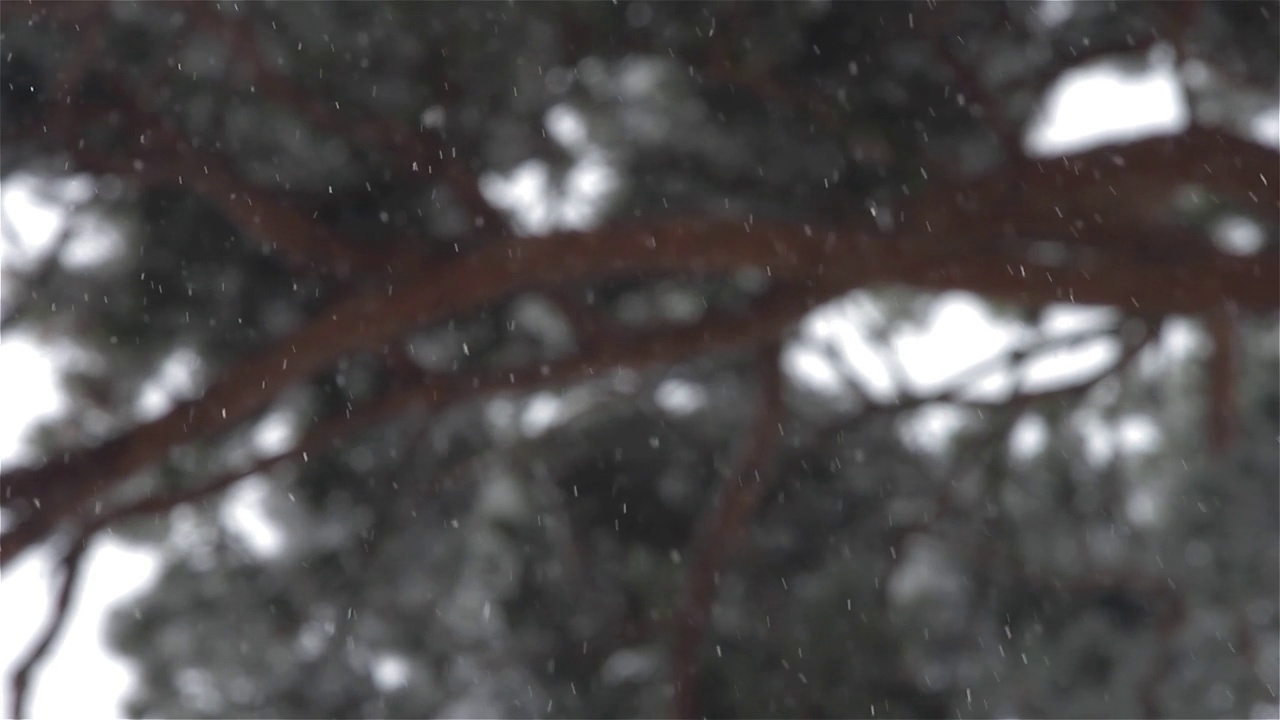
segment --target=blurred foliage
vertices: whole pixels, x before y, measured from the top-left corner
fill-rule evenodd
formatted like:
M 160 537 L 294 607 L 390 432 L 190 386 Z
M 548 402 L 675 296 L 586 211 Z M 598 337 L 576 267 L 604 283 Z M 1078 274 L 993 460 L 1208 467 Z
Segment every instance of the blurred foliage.
M 412 168 L 400 153 L 318 124 L 299 96 L 356 118 L 391 117 L 408 135 L 437 132 L 487 187 L 541 167 L 552 194 L 540 211 L 508 213 L 527 233 L 681 214 L 828 223 L 873 212 L 882 220 L 938 165 L 973 174 L 1005 156 L 989 121 L 997 109 L 962 95 L 955 62 L 971 69 L 1018 128 L 1034 120 L 1047 89 L 1083 55 L 1140 70 L 1152 63 L 1150 49 L 1182 31 L 1186 52 L 1234 80 L 1195 93 L 1195 112 L 1230 123 L 1276 97 L 1279 10 L 1274 3 L 1206 3 L 1195 24 L 1178 31 L 1172 3 L 264 3 L 192 5 L 113 2 L 83 96 L 111 100 L 110 75 L 146 88 L 143 98 L 201 148 L 224 157 L 254 195 L 292 204 L 368 248 L 409 241 L 442 256 L 468 249 L 479 223 L 438 169 Z M 1264 716 L 1277 708 L 1277 336 L 1274 318 L 1240 324 L 1240 438 L 1227 456 L 1211 458 L 1203 442 L 1200 358 L 1149 347 L 1131 369 L 1080 394 L 999 409 L 953 404 L 961 428 L 924 447 L 917 438 L 932 406 L 859 414 L 869 400 L 856 390 L 836 399 L 791 377 L 777 482 L 753 521 L 748 546 L 717 576 L 717 596 L 700 658 L 698 705 L 708 717 Z M 757 399 L 750 356 L 728 352 L 659 371 L 607 373 L 568 389 L 493 397 L 430 413 L 414 410 L 247 480 L 279 537 L 264 546 L 234 521 L 243 488 L 121 527 L 165 558 L 156 587 L 116 611 L 109 641 L 142 672 L 125 712 L 145 717 L 349 717 L 660 716 L 669 712 L 671 640 L 697 522 L 741 454 Z M 106 172 L 72 215 L 112 229 L 122 245 L 107 262 L 72 268 L 60 247 L 47 279 L 6 261 L 6 308 L 27 295 L 15 326 L 69 339 L 86 359 L 68 386 L 82 411 L 45 434 L 46 452 L 104 437 L 146 415 L 138 401 L 176 354 L 200 387 L 224 365 L 271 346 L 345 292 L 340 281 L 291 268 L 184 185 L 130 184 Z M 249 429 L 205 441 L 119 491 L 137 498 L 244 465 L 274 422 L 306 428 L 397 386 L 396 358 L 435 373 L 541 364 L 573 344 L 554 298 L 532 293 L 412 334 L 402 343 L 349 360 L 281 399 Z M 744 313 L 769 278 L 627 277 L 563 291 L 626 327 L 682 323 L 710 312 Z M 5 21 L 1 112 L 5 129 L 28 127 L 62 91 L 57 74 L 84 33 L 50 21 Z M 5 136 L 3 177 L 58 188 L 68 162 L 55 142 Z M 879 341 L 920 324 L 936 298 L 900 288 L 860 292 L 848 303 L 880 314 Z M 80 140 L 109 156 L 121 129 L 106 121 Z M 248 32 L 257 60 L 213 30 L 223 22 Z M 1038 314 L 1001 306 L 1000 319 L 1036 328 Z M 1221 214 L 1198 204 L 1182 220 L 1206 224 Z M 297 97 L 270 90 L 262 73 L 279 74 Z M 1113 439 L 1149 427 L 1150 445 Z M 801 331 L 788 345 L 817 342 Z

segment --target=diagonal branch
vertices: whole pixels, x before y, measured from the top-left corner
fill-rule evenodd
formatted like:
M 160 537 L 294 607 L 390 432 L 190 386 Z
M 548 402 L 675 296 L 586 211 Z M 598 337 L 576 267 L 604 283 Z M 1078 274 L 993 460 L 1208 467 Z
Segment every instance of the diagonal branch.
M 60 268 L 60 257 L 73 236 L 72 228 L 64 227 L 53 241 L 52 246 L 31 272 L 20 280 L 23 295 L 13 301 L 12 305 L 0 311 L 0 333 L 12 330 L 14 326 L 22 322 L 31 311 L 40 296 L 40 291 L 45 290 Z
M 17 670 L 11 675 L 11 716 L 15 718 L 26 717 L 25 710 L 26 696 L 31 676 L 51 648 L 67 621 L 72 598 L 79 579 L 83 554 L 87 547 L 88 535 L 82 535 L 73 540 L 61 562 L 62 572 L 60 588 L 54 604 L 53 614 L 41 635 L 28 653 L 17 665 Z
M 100 42 L 105 20 L 87 22 L 88 32 L 80 44 L 81 49 L 59 73 L 64 89 L 49 109 L 47 122 L 22 129 L 5 128 L 6 141 L 55 139 L 83 170 L 139 179 L 148 183 L 188 186 L 223 212 L 227 219 L 270 251 L 301 270 L 347 275 L 377 276 L 400 255 L 358 241 L 312 219 L 264 189 L 247 190 L 229 159 L 220 154 L 198 148 L 161 113 L 148 109 L 138 91 L 119 73 L 104 76 L 113 91 L 111 105 L 92 105 L 79 96 L 79 81 L 90 68 L 94 49 Z M 453 194 L 460 198 L 479 226 L 500 237 L 508 234 L 505 218 L 482 197 L 475 175 L 434 132 L 410 128 L 394 118 L 371 114 L 356 117 L 300 90 L 289 79 L 273 71 L 262 56 L 249 19 L 220 11 L 214 4 L 187 3 L 182 6 L 193 22 L 188 27 L 207 30 L 227 43 L 234 56 L 249 67 L 251 82 L 261 85 L 275 101 L 285 103 L 319 129 L 349 137 L 396 159 L 392 166 L 408 179 L 425 178 L 437 166 Z M 127 144 L 102 154 L 83 140 L 86 128 L 100 122 L 116 128 Z M 56 20 L 79 18 L 78 4 L 68 4 L 48 13 Z M 385 246 L 417 247 L 415 242 L 386 242 Z
M 709 623 L 720 569 L 736 550 L 761 499 L 772 483 L 774 457 L 781 431 L 781 421 L 784 411 L 782 395 L 782 373 L 779 364 L 779 345 L 770 342 L 760 353 L 760 398 L 755 421 L 736 468 L 724 478 L 714 504 L 699 523 L 691 550 L 693 561 L 686 577 L 684 597 L 677 612 L 671 656 L 671 672 L 675 693 L 672 703 L 672 717 L 683 718 L 698 717 L 696 692 L 697 656 Z
M 958 190 L 942 183 L 931 191 L 936 203 L 923 227 L 903 230 L 893 239 L 860 225 L 821 229 L 793 223 L 752 224 L 696 219 L 553 235 L 517 245 L 492 244 L 474 253 L 433 265 L 406 263 L 388 272 L 386 285 L 357 292 L 336 302 L 318 318 L 275 347 L 232 367 L 200 397 L 99 446 L 69 453 L 60 461 L 3 473 L 3 506 L 41 504 L 21 542 L 16 528 L 0 537 L 0 565 L 96 493 L 107 490 L 157 460 L 175 446 L 227 430 L 267 405 L 279 391 L 324 369 L 350 351 L 381 347 L 412 326 L 440 321 L 481 308 L 516 291 L 604 279 L 620 272 L 670 272 L 729 273 L 745 267 L 766 268 L 775 278 L 813 284 L 793 315 L 850 289 L 881 284 L 903 284 L 928 289 L 960 289 L 1031 304 L 1061 301 L 1139 308 L 1145 312 L 1197 312 L 1229 299 L 1245 310 L 1275 310 L 1280 259 L 1275 253 L 1245 258 L 1210 255 L 1189 264 L 1120 251 L 1080 267 L 1027 260 L 1025 253 L 972 240 L 1003 235 L 999 199 L 987 203 L 990 213 L 958 211 L 950 196 Z M 1275 153 L 1205 131 L 1174 140 L 1159 139 L 1093 151 L 1068 162 L 1022 164 L 1022 176 L 999 173 L 987 184 L 1047 185 L 1061 194 L 1099 185 L 1083 171 L 1116 153 L 1147 160 L 1151 167 L 1130 163 L 1128 170 L 1149 184 L 1177 187 L 1182 172 L 1195 178 L 1198 168 L 1225 189 L 1247 189 L 1263 206 L 1276 204 L 1277 170 L 1264 164 Z M 1109 240 L 1119 249 L 1133 242 L 1123 222 L 1124 231 Z M 1252 155 L 1214 155 L 1216 147 L 1251 150 Z M 1109 206 L 1118 214 L 1131 204 L 1123 192 Z M 1106 239 L 1110 224 L 1089 228 L 1092 234 Z M 761 337 L 762 329 L 746 328 L 747 337 Z
M 178 506 L 214 496 L 247 477 L 267 472 L 306 453 L 319 453 L 332 446 L 334 441 L 357 429 L 365 430 L 398 415 L 410 408 L 441 407 L 468 397 L 557 384 L 600 373 L 604 368 L 640 368 L 665 360 L 665 353 L 658 348 L 680 344 L 689 345 L 689 353 L 745 336 L 746 321 L 712 317 L 694 326 L 673 331 L 646 333 L 629 345 L 589 343 L 590 347 L 601 348 L 590 361 L 575 357 L 540 367 L 511 372 L 487 372 L 446 379 L 451 382 L 440 388 L 438 377 L 395 390 L 369 405 L 320 423 L 291 449 L 260 459 L 248 467 L 226 472 L 197 487 L 160 495 L 154 495 L 99 513 L 79 528 L 78 534 L 63 560 L 63 582 L 55 614 L 41 641 L 31 651 L 12 677 L 14 717 L 21 717 L 28 678 L 47 653 L 65 621 L 70 598 L 76 580 L 81 554 L 95 535 L 116 522 L 166 512 Z M 798 296 L 777 295 L 767 300 L 763 310 L 751 319 L 752 324 L 765 323 L 777 327 L 793 315 Z
M 327 225 L 320 223 L 266 191 L 248 190 L 230 160 L 222 154 L 198 148 L 162 114 L 146 108 L 141 97 L 120 78 L 112 78 L 115 102 L 110 106 L 81 106 L 81 125 L 99 117 L 115 124 L 121 135 L 131 142 L 108 155 L 98 153 L 77 138 L 79 130 L 68 126 L 61 139 L 63 147 L 84 170 L 116 173 L 126 177 L 140 177 L 146 181 L 187 186 L 218 208 L 233 225 L 296 268 L 345 275 L 373 275 L 383 272 L 396 255 L 389 251 L 359 243 Z
M 1001 144 L 1008 159 L 1019 160 L 1024 157 L 1022 138 L 1022 130 L 1015 118 L 1011 117 L 1004 102 L 1001 102 L 987 86 L 976 69 L 957 54 L 948 36 L 940 35 L 936 40 L 936 44 L 945 61 L 952 70 L 961 91 L 974 100 L 982 113 L 982 118 Z
M 107 512 L 91 521 L 97 527 L 127 517 L 164 511 L 176 505 L 211 495 L 248 475 L 269 470 L 277 464 L 306 452 L 319 452 L 347 433 L 374 426 L 414 408 L 439 407 L 493 393 L 562 384 L 617 368 L 640 369 L 692 357 L 710 351 L 752 344 L 776 335 L 813 305 L 805 293 L 777 292 L 765 298 L 749 317 L 710 315 L 699 323 L 689 326 L 640 334 L 630 342 L 595 342 L 591 335 L 583 345 L 590 349 L 584 354 L 547 364 L 513 370 L 497 370 L 461 375 L 434 375 L 412 385 L 397 388 L 371 404 L 318 425 L 291 450 L 262 460 L 250 468 L 225 475 L 199 488 L 168 495 L 152 497 L 126 508 Z M 43 511 L 7 530 L 2 537 L 6 562 L 50 532 L 61 515 Z M 54 483 L 67 481 L 54 475 Z

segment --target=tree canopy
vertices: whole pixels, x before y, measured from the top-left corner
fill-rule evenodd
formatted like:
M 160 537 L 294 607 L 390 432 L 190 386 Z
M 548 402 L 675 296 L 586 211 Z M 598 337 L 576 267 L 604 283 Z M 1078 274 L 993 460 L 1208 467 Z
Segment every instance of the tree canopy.
M 1269 2 L 320 3 L 8 2 L 0 5 L 0 177 L 62 211 L 66 222 L 39 252 L 23 252 L 21 219 L 6 208 L 2 332 L 60 342 L 73 412 L 44 423 L 22 463 L 0 473 L 0 567 L 46 543 L 64 558 L 49 626 L 12 678 L 15 715 L 71 603 L 85 548 L 108 531 L 157 550 L 165 566 L 156 585 L 114 617 L 110 642 L 142 669 L 126 713 L 150 717 L 834 716 L 838 717 L 1267 715 L 1277 709 L 1280 381 L 1280 155 L 1264 130 L 1280 99 L 1280 4 Z M 1175 130 L 1047 151 L 1030 136 L 1066 78 L 1100 68 L 1122 78 L 1166 70 L 1186 115 Z M 910 336 L 962 313 L 1000 330 L 962 338 L 933 361 L 954 371 L 930 384 L 905 360 Z M 249 500 L 271 520 L 268 539 L 247 535 L 234 513 Z M 1085 371 L 1047 383 L 1044 371 L 1061 358 Z

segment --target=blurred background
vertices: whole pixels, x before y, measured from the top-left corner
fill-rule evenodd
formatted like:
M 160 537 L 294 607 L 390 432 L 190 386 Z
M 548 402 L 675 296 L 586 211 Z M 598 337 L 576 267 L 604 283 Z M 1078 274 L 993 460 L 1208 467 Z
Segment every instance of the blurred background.
M 5 3 L 0 6 L 0 202 L 3 232 L 0 379 L 4 713 L 40 717 L 1278 717 L 1280 529 L 1277 147 L 1280 143 L 1280 7 L 1278 3 L 1009 3 Z M 708 228 L 718 235 L 661 266 L 639 262 L 628 237 L 675 244 Z M 774 227 L 780 264 L 761 262 L 748 237 Z M 1066 277 L 1119 276 L 1104 292 Z

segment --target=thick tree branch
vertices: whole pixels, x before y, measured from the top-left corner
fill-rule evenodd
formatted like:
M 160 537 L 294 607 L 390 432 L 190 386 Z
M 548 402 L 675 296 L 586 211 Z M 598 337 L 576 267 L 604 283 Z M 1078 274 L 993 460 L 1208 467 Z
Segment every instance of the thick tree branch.
M 812 305 L 852 288 L 897 282 L 924 288 L 960 288 L 1026 302 L 1068 301 L 1142 308 L 1146 311 L 1192 312 L 1229 298 L 1245 309 L 1274 309 L 1279 267 L 1274 256 L 1257 259 L 1222 258 L 1207 267 L 1192 268 L 1137 263 L 1120 258 L 1087 271 L 1023 264 L 1016 271 L 1002 258 L 985 256 L 934 242 L 891 241 L 853 229 L 821 233 L 802 227 L 691 220 L 635 229 L 563 234 L 517 245 L 497 245 L 448 263 L 418 268 L 396 268 L 386 285 L 340 300 L 330 311 L 273 349 L 228 370 L 201 397 L 100 446 L 66 455 L 66 461 L 4 472 L 4 504 L 39 501 L 42 514 L 62 515 L 164 456 L 171 447 L 227 429 L 264 407 L 280 390 L 321 370 L 348 352 L 387 344 L 410 326 L 438 321 L 481 307 L 516 290 L 599 278 L 621 271 L 679 271 L 726 272 L 749 266 L 768 268 L 773 276 L 815 283 L 808 301 Z M 947 227 L 943 237 L 962 237 L 992 230 L 986 223 L 969 228 Z M 8 562 L 14 537 L 6 533 L 0 563 Z
M 1096 259 L 1108 263 L 1113 254 L 1124 252 L 1140 257 L 1192 254 L 1196 257 L 1211 256 L 1209 239 L 1185 226 L 1178 226 L 1172 216 L 1175 201 L 1186 191 L 1199 191 L 1232 201 L 1245 212 L 1253 211 L 1263 222 L 1273 222 L 1280 207 L 1280 153 L 1249 141 L 1207 128 L 1193 127 L 1181 135 L 1151 138 L 1125 144 L 1109 145 L 1057 159 L 1028 159 L 1007 163 L 978 178 L 933 184 L 903 204 L 900 228 L 908 234 L 941 234 L 959 242 L 966 235 L 1033 240 L 1056 240 L 1075 247 L 1086 246 L 1106 254 Z M 980 231 L 975 224 L 985 220 L 989 228 Z
M 319 423 L 291 448 L 258 461 L 245 468 L 229 471 L 197 487 L 147 498 L 93 515 L 80 530 L 85 538 L 118 521 L 167 511 L 177 506 L 210 497 L 246 477 L 270 471 L 278 465 L 307 453 L 319 454 L 332 446 L 334 442 L 358 430 L 366 430 L 413 409 L 440 408 L 461 401 L 507 392 L 517 392 L 569 383 L 619 369 L 639 370 L 713 350 L 753 344 L 780 331 L 805 303 L 800 295 L 777 291 L 763 300 L 757 312 L 745 319 L 714 314 L 692 326 L 640 333 L 627 342 L 599 343 L 592 335 L 586 344 L 594 350 L 589 356 L 568 358 L 539 366 L 508 370 L 495 370 L 448 376 L 425 374 L 416 382 L 397 386 L 373 402 Z M 749 326 L 762 325 L 771 332 L 752 333 Z M 614 338 L 616 334 L 610 329 L 604 336 Z
M 102 445 L 65 455 L 65 461 L 4 472 L 2 504 L 40 503 L 30 518 L 64 516 L 88 499 L 160 459 L 174 446 L 228 429 L 264 407 L 280 390 L 325 368 L 348 352 L 385 345 L 410 327 L 472 311 L 519 290 L 598 280 L 619 272 L 730 272 L 746 267 L 764 267 L 777 278 L 814 283 L 809 306 L 852 288 L 899 283 L 927 289 L 965 289 L 989 296 L 1031 303 L 1063 301 L 1137 308 L 1149 313 L 1198 312 L 1228 300 L 1247 310 L 1275 310 L 1280 266 L 1275 252 L 1247 259 L 1189 250 L 1196 262 L 1167 261 L 1133 249 L 1144 241 L 1154 246 L 1166 237 L 1140 238 L 1135 230 L 1164 233 L 1168 226 L 1144 218 L 1142 197 L 1168 196 L 1189 181 L 1200 182 L 1217 192 L 1252 201 L 1264 212 L 1274 211 L 1280 180 L 1275 153 L 1238 139 L 1195 128 L 1186 135 L 1099 149 L 1059 161 L 1013 163 L 960 188 L 938 181 L 903 210 L 903 225 L 892 237 L 862 225 L 816 229 L 804 224 L 745 224 L 697 219 L 551 236 L 516 244 L 495 244 L 467 256 L 434 265 L 403 264 L 388 272 L 385 285 L 352 294 L 275 348 L 231 368 L 199 398 Z M 1057 238 L 1069 252 L 1087 235 L 1096 255 L 1034 263 L 1019 244 L 992 247 L 986 237 Z M 1062 209 L 1093 207 L 1109 214 L 1105 222 L 1080 229 Z M 293 236 L 302 220 L 272 211 L 271 235 Z M 0 538 L 0 564 L 7 562 L 16 543 L 13 531 Z M 233 189 L 235 180 L 229 172 L 216 173 L 219 194 Z

